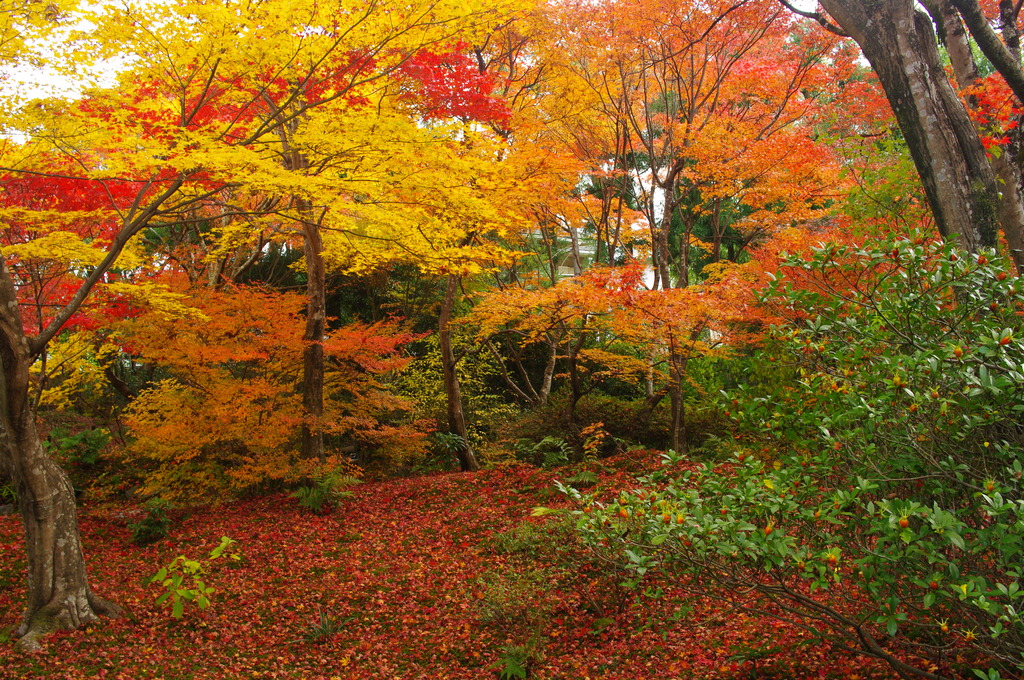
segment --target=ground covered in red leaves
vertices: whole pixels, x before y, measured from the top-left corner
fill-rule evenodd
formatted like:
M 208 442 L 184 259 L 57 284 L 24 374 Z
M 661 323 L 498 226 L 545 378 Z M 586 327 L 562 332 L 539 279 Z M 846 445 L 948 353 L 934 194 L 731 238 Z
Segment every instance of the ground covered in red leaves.
M 169 537 L 145 549 L 132 544 L 127 524 L 138 509 L 126 507 L 82 508 L 81 527 L 94 589 L 128 608 L 127 617 L 51 636 L 40 653 L 28 656 L 15 654 L 10 641 L 23 604 L 25 567 L 20 521 L 15 515 L 0 519 L 0 678 L 304 678 L 482 678 L 521 677 L 519 669 L 538 679 L 808 678 L 879 679 L 894 675 L 878 663 L 838 653 L 796 629 L 750 619 L 740 612 L 723 610 L 715 601 L 678 597 L 671 582 L 654 583 L 643 592 L 621 588 L 621 575 L 576 555 L 566 530 L 529 514 L 537 504 L 556 506 L 563 502 L 551 482 L 567 473 L 522 466 L 467 474 L 446 474 L 362 484 L 329 515 L 304 513 L 292 498 L 279 495 L 189 512 L 178 519 Z M 219 543 L 221 535 L 235 539 L 239 562 L 215 561 L 205 579 L 215 589 L 209 609 L 187 608 L 181 620 L 172 618 L 168 607 L 155 604 L 159 589 L 144 581 L 178 554 L 200 559 Z M 628 486 L 630 475 L 655 459 L 631 454 L 604 462 L 601 485 Z

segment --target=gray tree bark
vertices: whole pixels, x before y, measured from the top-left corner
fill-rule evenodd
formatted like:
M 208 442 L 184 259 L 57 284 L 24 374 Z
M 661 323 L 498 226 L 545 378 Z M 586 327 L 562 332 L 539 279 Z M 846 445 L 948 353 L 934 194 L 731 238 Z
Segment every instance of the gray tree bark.
M 949 83 L 939 59 L 935 34 L 929 17 L 915 8 L 914 0 L 821 0 L 820 4 L 844 31 L 856 41 L 878 76 L 902 131 L 921 179 L 940 233 L 970 251 L 995 245 L 999 224 L 998 187 L 994 173 L 966 110 Z
M 1024 178 L 1015 157 L 1015 150 L 1020 144 L 1020 129 L 1011 132 L 1011 143 L 1004 147 L 1003 152 L 991 157 L 990 162 L 999 182 L 999 219 L 1013 260 L 1018 272 L 1024 272 Z M 928 0 L 923 3 L 936 25 L 941 40 L 946 47 L 958 86 L 963 89 L 975 84 L 980 78 L 961 19 L 950 0 Z M 978 105 L 975 98 L 967 97 L 967 105 L 973 109 Z M 1013 63 L 1017 58 L 1011 55 L 1007 56 Z M 958 0 L 957 5 L 964 5 L 964 0 Z M 979 134 L 984 134 L 984 129 L 978 129 Z M 1000 42 L 993 34 L 993 40 Z M 1011 41 L 1015 36 L 1010 34 Z
M 304 419 L 302 427 L 302 454 L 304 459 L 323 461 L 325 457 L 322 421 L 325 367 L 323 346 L 326 332 L 326 274 L 323 253 L 323 243 L 319 225 L 311 221 L 305 221 L 302 226 L 304 259 L 307 273 L 307 310 L 304 334 L 303 367 L 303 403 Z
M 73 629 L 102 615 L 119 616 L 120 608 L 94 594 L 88 582 L 78 527 L 74 490 L 67 476 L 45 451 L 37 430 L 29 396 L 30 368 L 38 352 L 24 333 L 14 284 L 4 261 L 0 256 L 0 376 L 0 464 L 15 484 L 26 537 L 28 598 L 18 634 L 17 647 L 25 652 L 39 649 L 42 636 L 59 629 Z

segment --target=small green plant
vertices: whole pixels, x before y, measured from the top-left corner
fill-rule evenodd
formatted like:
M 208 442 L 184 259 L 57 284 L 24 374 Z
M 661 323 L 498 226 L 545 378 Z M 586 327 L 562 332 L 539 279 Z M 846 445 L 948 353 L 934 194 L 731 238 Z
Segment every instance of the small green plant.
M 17 505 L 17 494 L 13 482 L 5 480 L 0 483 L 0 505 Z
M 529 646 L 507 644 L 503 648 L 497 661 L 491 665 L 491 668 L 497 670 L 500 680 L 507 680 L 526 679 L 529 674 L 529 667 L 534 655 Z
M 331 638 L 340 633 L 344 626 L 355 619 L 355 616 L 341 617 L 334 616 L 324 612 L 321 607 L 318 611 L 317 619 L 304 631 L 301 638 L 295 642 L 302 641 L 315 644 L 323 642 Z
M 206 585 L 203 579 L 209 563 L 225 556 L 225 551 L 236 542 L 229 537 L 223 536 L 219 545 L 210 552 L 206 563 L 179 555 L 146 581 L 148 585 L 159 584 L 165 591 L 157 597 L 156 603 L 160 605 L 169 603 L 171 607 L 171 615 L 175 618 L 182 618 L 186 602 L 194 602 L 199 609 L 206 609 L 210 603 L 210 596 L 214 593 L 215 589 Z M 227 557 L 232 560 L 240 560 L 238 553 L 227 553 Z
M 352 476 L 338 473 L 329 473 L 314 480 L 312 484 L 301 487 L 291 494 L 291 498 L 296 498 L 301 508 L 313 513 L 318 513 L 328 512 L 337 506 L 340 501 L 351 496 L 351 491 L 347 488 L 361 483 L 358 479 Z
M 576 488 L 580 489 L 594 486 L 598 483 L 599 479 L 598 475 L 594 472 L 589 470 L 582 470 L 566 480 L 568 484 Z
M 110 440 L 110 435 L 107 430 L 100 428 L 85 430 L 73 434 L 62 428 L 56 428 L 50 432 L 48 444 L 57 457 L 79 466 L 94 466 L 99 460 L 100 455 Z
M 516 454 L 520 459 L 533 464 L 538 464 L 544 467 L 554 467 L 569 464 L 573 451 L 572 446 L 562 438 L 547 436 L 535 443 L 527 439 L 521 439 L 515 445 Z
M 170 502 L 159 497 L 155 497 L 148 500 L 145 505 L 146 515 L 137 522 L 129 523 L 128 527 L 131 532 L 133 542 L 141 546 L 152 544 L 168 536 L 172 521 L 167 512 L 173 507 Z

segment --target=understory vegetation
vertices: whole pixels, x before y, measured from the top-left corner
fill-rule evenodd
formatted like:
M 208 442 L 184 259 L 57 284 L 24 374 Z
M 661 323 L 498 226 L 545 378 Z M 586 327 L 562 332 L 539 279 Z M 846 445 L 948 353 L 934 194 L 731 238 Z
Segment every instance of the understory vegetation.
M 280 495 L 173 513 L 174 524 L 165 540 L 141 549 L 133 546 L 128 525 L 142 510 L 118 506 L 84 508 L 81 521 L 92 576 L 101 590 L 118 589 L 129 614 L 121 620 L 53 636 L 42 653 L 28 656 L 0 647 L 0 667 L 4 678 L 221 678 L 226 677 L 337 678 L 523 678 L 889 678 L 892 672 L 883 664 L 844 654 L 795 625 L 770 625 L 714 595 L 692 596 L 688 581 L 664 575 L 639 583 L 606 554 L 589 551 L 566 518 L 530 516 L 535 505 L 570 507 L 552 487 L 555 480 L 590 472 L 600 481 L 587 487 L 605 498 L 634 487 L 634 476 L 662 468 L 657 452 L 638 451 L 555 471 L 520 464 L 468 474 L 437 474 L 361 484 L 330 513 L 312 514 Z M 187 602 L 181 619 L 157 599 L 163 589 L 148 578 L 180 554 L 202 563 L 211 605 L 203 610 Z M 0 518 L 1 610 L 16 612 L 24 595 L 20 521 L 11 516 Z M 231 536 L 238 560 L 206 560 L 223 536 Z M 8 619 L 1 633 L 9 639 L 12 621 Z M 759 602 L 753 593 L 745 604 Z

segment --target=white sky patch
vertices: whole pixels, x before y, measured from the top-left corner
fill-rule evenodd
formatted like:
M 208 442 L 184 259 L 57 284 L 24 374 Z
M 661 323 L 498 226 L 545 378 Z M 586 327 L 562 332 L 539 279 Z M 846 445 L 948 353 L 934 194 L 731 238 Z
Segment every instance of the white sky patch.
M 96 26 L 84 17 L 77 19 L 72 15 L 71 20 L 55 26 L 45 38 L 26 42 L 30 52 L 22 59 L 0 65 L 0 95 L 21 103 L 40 98 L 79 98 L 85 89 L 96 87 L 110 87 L 116 83 L 116 74 L 125 67 L 124 60 L 119 57 L 96 61 L 89 65 L 87 71 L 81 70 L 78 75 L 71 75 L 73 68 L 67 68 L 70 55 L 62 53 L 73 34 L 89 34 Z M 85 4 L 86 10 L 99 11 L 112 3 L 101 1 Z

